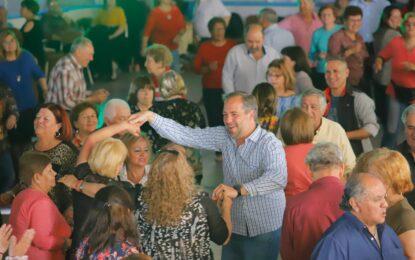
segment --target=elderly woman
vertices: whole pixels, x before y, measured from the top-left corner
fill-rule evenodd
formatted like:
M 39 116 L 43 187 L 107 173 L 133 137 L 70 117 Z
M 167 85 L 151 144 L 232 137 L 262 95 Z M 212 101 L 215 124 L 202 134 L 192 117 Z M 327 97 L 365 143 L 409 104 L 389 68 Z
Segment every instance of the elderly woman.
M 138 220 L 138 228 L 142 248 L 144 252 L 156 259 L 182 259 L 184 256 L 189 259 L 211 259 L 209 239 L 218 244 L 226 244 L 230 237 L 231 231 L 231 225 L 230 212 L 233 200 L 224 192 L 221 199 L 222 217 L 213 202 L 205 193 L 197 192 L 193 182 L 193 172 L 183 153 L 184 148 L 177 145 L 171 145 L 162 150 L 153 163 L 152 169 L 149 175 L 148 184 L 139 195 L 136 213 Z
M 51 103 L 41 105 L 34 121 L 34 127 L 37 140 L 30 146 L 28 150 L 38 151 L 47 154 L 51 159 L 52 166 L 59 176 L 66 174 L 75 166 L 76 160 L 78 153 L 76 148 L 72 145 L 71 141 L 72 127 L 68 116 L 65 110 L 58 105 Z M 51 191 L 51 196 L 61 212 L 65 212 L 66 217 L 70 214 L 71 206 L 71 199 L 70 192 L 65 187 L 59 184 Z
M 398 135 L 402 126 L 399 121 L 399 118 L 404 108 L 415 101 L 415 27 L 411 25 L 415 24 L 415 12 L 410 12 L 405 15 L 403 22 L 405 30 L 403 37 L 396 37 L 389 42 L 384 49 L 379 52 L 375 65 L 375 71 L 378 72 L 383 68 L 383 64 L 387 61 L 391 61 L 391 80 L 386 90 L 388 97 L 389 104 L 388 107 L 387 126 L 384 137 L 383 145 L 392 148 L 396 147 Z
M 130 255 L 139 253 L 138 236 L 133 211 L 135 209 L 134 204 L 128 193 L 122 188 L 115 186 L 109 186 L 100 190 L 96 195 L 92 203 L 92 207 L 82 228 L 81 241 L 76 253 L 76 259 L 119 259 Z
M 386 222 L 395 232 L 398 236 L 402 244 L 405 254 L 408 259 L 415 259 L 415 210 L 412 208 L 403 194 L 413 190 L 414 186 L 411 179 L 410 168 L 405 158 L 398 152 L 390 150 L 386 148 L 379 148 L 364 154 L 359 158 L 354 171 L 359 172 L 367 172 L 374 173 L 381 177 L 387 189 L 386 200 L 388 204 L 388 208 L 386 214 Z
M 276 115 L 280 119 L 285 111 L 298 105 L 299 100 L 299 96 L 296 95 L 295 84 L 295 78 L 294 71 L 287 66 L 286 62 L 282 59 L 277 59 L 268 64 L 267 75 L 267 80 L 274 88 L 278 98 Z
M 90 103 L 85 102 L 79 104 L 75 106 L 71 112 L 71 121 L 75 129 L 75 133 L 72 139 L 72 143 L 79 149 L 82 147 L 87 138 L 92 132 L 96 130 L 98 123 L 98 117 L 96 107 Z
M 145 65 L 147 71 L 151 76 L 152 81 L 155 89 L 155 94 L 154 92 L 155 100 L 158 101 L 163 100 L 160 93 L 159 87 L 159 83 L 161 78 L 164 73 L 170 70 L 170 67 L 173 61 L 173 57 L 171 52 L 166 46 L 159 44 L 153 44 L 145 50 L 145 54 L 146 58 Z
M 155 105 L 153 111 L 161 116 L 169 118 L 183 125 L 195 128 L 197 127 L 202 128 L 206 127 L 206 122 L 203 114 L 197 104 L 186 99 L 187 91 L 185 83 L 181 75 L 174 71 L 168 71 L 163 74 L 160 83 L 160 92 L 165 101 L 159 102 Z M 187 151 L 188 158 L 191 162 L 198 185 L 201 181 L 202 177 L 202 165 L 200 153 L 198 150 L 189 148 Z M 168 140 L 161 138 L 156 132 L 153 137 L 153 151 L 158 152 L 164 145 L 168 144 Z
M 178 50 L 178 45 L 181 35 L 185 33 L 186 26 L 184 17 L 180 10 L 172 0 L 160 0 L 159 5 L 152 10 L 147 20 L 142 39 L 142 54 L 144 54 L 150 39 L 151 42 L 164 45 L 171 50 L 173 57 L 173 69 L 178 70 L 180 69 L 180 60 Z
M 21 31 L 23 38 L 23 48 L 29 51 L 35 56 L 40 67 L 43 69 L 45 65 L 45 55 L 43 45 L 43 35 L 42 26 L 39 20 L 36 20 L 36 16 L 40 8 L 38 3 L 34 0 L 23 0 L 20 5 L 21 5 L 20 13 L 22 17 L 26 19 L 26 21 L 22 27 Z
M 17 107 L 16 102 L 9 88 L 5 84 L 0 83 L 0 194 L 8 190 L 13 187 L 16 178 L 11 155 L 10 148 L 7 136 L 7 131 L 12 129 L 16 127 L 19 115 Z
M 37 152 L 26 152 L 20 159 L 19 168 L 21 181 L 26 184 L 28 188 L 19 193 L 13 201 L 10 218 L 10 224 L 12 225 L 14 234 L 19 239 L 22 237 L 26 229 L 31 228 L 35 230 L 35 236 L 27 253 L 29 259 L 65 259 L 65 250 L 70 244 L 71 228 L 47 194 L 56 184 L 55 180 L 56 174 L 52 167 L 52 163 L 50 159 L 46 154 Z
M 285 113 L 280 123 L 281 135 L 286 146 L 284 148 L 286 157 L 288 178 L 285 193 L 287 197 L 292 196 L 307 190 L 312 182 L 312 176 L 310 170 L 305 163 L 305 159 L 309 151 L 313 148 L 314 126 L 312 118 L 305 112 L 304 112 L 299 108 L 294 108 L 285 112 Z
M 124 43 L 126 44 L 125 36 L 124 36 L 127 29 L 127 22 L 125 14 L 123 9 L 117 6 L 116 0 L 104 0 L 103 8 L 98 14 L 94 21 L 94 24 L 103 26 L 106 28 L 107 36 L 106 42 L 100 43 L 100 45 L 105 44 L 103 49 L 97 46 L 97 51 L 99 55 L 103 55 L 109 58 L 111 65 L 111 72 L 112 70 L 111 79 L 114 80 L 117 78 L 117 66 L 116 61 L 126 68 L 128 62 L 125 56 L 126 52 L 122 51 Z M 102 49 L 105 52 L 101 52 Z
M 35 111 L 38 101 L 33 88 L 34 80 L 39 82 L 45 94 L 47 91 L 47 86 L 44 74 L 36 63 L 32 55 L 21 48 L 15 34 L 10 30 L 5 30 L 0 35 L 0 81 L 4 82 L 12 92 L 17 104 L 20 115 L 19 122 L 16 128 L 10 132 L 10 139 L 13 144 L 12 150 L 16 161 L 22 152 L 24 147 L 30 142 L 33 135 L 33 121 L 35 117 L 36 111 Z

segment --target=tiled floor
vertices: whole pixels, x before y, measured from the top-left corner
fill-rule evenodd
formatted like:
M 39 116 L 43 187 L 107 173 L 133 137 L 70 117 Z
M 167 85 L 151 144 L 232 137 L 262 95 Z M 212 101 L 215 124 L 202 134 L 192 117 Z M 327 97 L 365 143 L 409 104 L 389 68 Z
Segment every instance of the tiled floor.
M 222 166 L 221 162 L 214 161 L 214 152 L 208 151 L 202 151 L 203 167 L 203 172 L 202 187 L 205 191 L 210 192 L 219 184 L 220 184 L 223 178 Z M 135 75 L 127 73 L 121 73 L 117 80 L 109 82 L 96 82 L 90 89 L 105 88 L 109 90 L 111 94 L 111 98 L 121 98 L 125 99 L 127 97 L 130 81 Z M 188 99 L 201 105 L 202 111 L 205 111 L 204 107 L 201 101 L 202 96 L 201 77 L 191 72 L 184 72 L 183 74 L 188 90 Z M 220 260 L 221 247 L 212 243 L 212 249 L 215 259 Z

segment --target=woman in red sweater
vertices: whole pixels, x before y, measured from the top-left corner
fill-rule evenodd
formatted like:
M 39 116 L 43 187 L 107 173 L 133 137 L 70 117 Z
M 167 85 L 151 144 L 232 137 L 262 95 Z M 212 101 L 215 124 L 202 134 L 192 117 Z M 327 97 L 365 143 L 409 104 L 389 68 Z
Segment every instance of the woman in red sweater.
M 56 260 L 65 259 L 65 248 L 68 248 L 71 242 L 70 238 L 71 232 L 70 227 L 55 205 L 53 201 L 49 198 L 48 193 L 56 184 L 55 180 L 56 172 L 52 169 L 52 165 L 50 159 L 46 154 L 38 152 L 25 152 L 19 160 L 20 178 L 29 187 L 18 194 L 14 200 L 12 206 L 10 218 L 10 223 L 13 228 L 13 232 L 17 239 L 21 239 L 26 229 L 35 229 L 35 235 L 27 254 L 30 259 Z
M 172 0 L 160 0 L 160 5 L 152 10 L 147 20 L 142 41 L 142 48 L 141 52 L 142 56 L 145 56 L 145 49 L 147 48 L 149 41 L 167 46 L 172 51 L 173 57 L 173 61 L 172 68 L 177 71 L 180 71 L 178 48 L 178 43 L 181 36 L 185 31 L 186 26 L 184 17 L 179 8 L 174 4 Z
M 226 23 L 223 18 L 216 17 L 209 20 L 208 27 L 211 34 L 211 40 L 201 43 L 194 61 L 194 67 L 197 74 L 202 74 L 203 98 L 204 103 L 207 113 L 209 124 L 210 127 L 223 125 L 222 113 L 223 107 L 222 94 L 223 94 L 221 78 L 222 80 L 222 71 L 227 53 L 236 44 L 233 40 L 225 39 Z
M 403 22 L 405 30 L 403 36 L 398 36 L 391 40 L 385 48 L 379 52 L 375 62 L 375 71 L 377 72 L 381 70 L 384 62 L 391 60 L 392 71 L 391 74 L 391 82 L 387 88 L 385 93 L 389 96 L 388 103 L 388 107 L 387 124 L 384 137 L 382 141 L 382 145 L 392 149 L 397 146 L 397 138 L 400 132 L 400 128 L 403 126 L 399 119 L 404 109 L 409 105 L 415 103 L 415 12 L 410 12 L 405 15 Z

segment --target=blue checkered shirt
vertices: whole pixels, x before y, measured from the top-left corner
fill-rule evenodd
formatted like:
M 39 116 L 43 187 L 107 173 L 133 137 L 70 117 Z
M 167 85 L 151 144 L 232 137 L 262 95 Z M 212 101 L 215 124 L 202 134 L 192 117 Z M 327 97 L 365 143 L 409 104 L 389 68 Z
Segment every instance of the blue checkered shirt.
M 244 144 L 237 146 L 235 141 L 228 133 L 225 127 L 213 127 L 204 129 L 185 127 L 172 120 L 156 115 L 154 121 L 151 125 L 161 136 L 174 142 L 185 146 L 222 152 L 223 160 L 224 184 L 231 186 L 239 184 L 244 186 L 249 193 L 249 196 L 238 197 L 233 201 L 232 212 L 233 233 L 251 237 L 273 231 L 281 227 L 286 203 L 284 191 L 287 181 L 287 172 L 285 154 L 281 142 L 271 133 L 258 126 L 250 136 L 246 139 Z

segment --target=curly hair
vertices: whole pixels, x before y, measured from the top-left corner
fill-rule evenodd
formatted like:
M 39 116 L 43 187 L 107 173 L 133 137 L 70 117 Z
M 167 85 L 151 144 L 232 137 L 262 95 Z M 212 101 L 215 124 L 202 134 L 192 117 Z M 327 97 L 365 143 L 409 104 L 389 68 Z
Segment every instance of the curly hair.
M 165 226 L 172 226 L 177 225 L 186 206 L 190 202 L 196 191 L 194 180 L 193 170 L 187 161 L 185 154 L 178 149 L 171 146 L 162 149 L 157 157 L 153 162 L 151 171 L 146 186 L 143 191 L 143 201 L 148 205 L 148 209 L 146 213 L 146 219 L 151 222 L 155 221 L 158 225 Z

